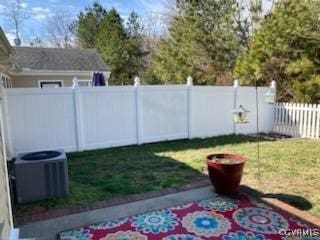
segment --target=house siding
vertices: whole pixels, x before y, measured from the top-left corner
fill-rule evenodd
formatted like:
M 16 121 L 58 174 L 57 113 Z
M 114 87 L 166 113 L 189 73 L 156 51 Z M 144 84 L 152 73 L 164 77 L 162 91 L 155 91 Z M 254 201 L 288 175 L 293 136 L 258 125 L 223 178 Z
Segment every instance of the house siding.
M 76 76 L 51 76 L 43 75 L 41 76 L 13 76 L 12 79 L 12 87 L 15 88 L 37 88 L 38 86 L 38 81 L 41 80 L 63 80 L 64 87 L 65 86 L 67 87 L 72 85 L 73 78 Z M 86 80 L 91 79 L 91 75 L 87 75 L 89 76 L 80 76 L 82 77 L 77 76 L 78 79 L 81 80 Z
M 9 206 L 7 181 L 6 180 L 6 172 L 5 167 L 6 169 L 5 159 L 4 161 L 2 150 L 0 150 L 0 201 L 0 239 L 8 239 L 9 233 L 11 228 L 10 223 L 10 212 L 11 210 Z M 0 142 L 0 149 L 2 149 L 2 145 Z
M 0 239 L 5 240 L 9 239 L 9 234 L 12 226 L 11 225 L 12 221 L 11 217 L 10 198 L 8 194 L 9 189 L 8 182 L 6 164 L 6 160 L 4 156 L 3 149 L 1 127 L 0 129 Z M 2 73 L 6 73 L 6 75 L 10 75 L 8 73 L 9 69 L 12 69 L 12 64 L 10 56 L 12 53 L 12 49 L 3 31 L 0 26 L 0 46 L 1 44 L 0 53 L 0 84 L 1 84 L 2 80 Z M 3 97 L 2 92 L 2 86 L 0 85 L 0 93 L 0 97 Z M 2 111 L 2 104 L 0 104 L 0 111 Z

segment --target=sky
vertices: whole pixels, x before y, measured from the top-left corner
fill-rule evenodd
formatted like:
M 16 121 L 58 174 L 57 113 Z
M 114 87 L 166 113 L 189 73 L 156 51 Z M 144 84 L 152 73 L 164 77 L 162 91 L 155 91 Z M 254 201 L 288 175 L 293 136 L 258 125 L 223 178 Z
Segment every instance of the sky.
M 25 10 L 28 17 L 22 24 L 20 37 L 24 45 L 28 44 L 31 40 L 37 36 L 44 40 L 48 39 L 47 32 L 47 18 L 60 11 L 65 11 L 70 13 L 70 19 L 75 19 L 79 12 L 87 6 L 91 6 L 94 0 L 20 0 L 22 4 L 21 5 Z M 161 15 L 161 14 L 165 9 L 165 2 L 172 1 L 175 0 L 100 0 L 99 2 L 107 9 L 116 8 L 125 21 L 132 10 L 138 13 L 142 17 L 146 15 L 153 14 Z M 0 0 L 0 25 L 4 31 L 7 37 L 12 44 L 15 37 L 15 32 L 14 27 L 10 24 L 6 15 L 6 4 L 13 0 Z M 263 0 L 263 3 L 266 8 L 270 7 L 272 0 Z
M 21 30 L 21 38 L 25 44 L 36 36 L 38 36 L 43 39 L 47 39 L 46 27 L 47 29 L 47 18 L 59 11 L 65 11 L 71 14 L 70 18 L 75 18 L 81 10 L 88 6 L 92 5 L 93 0 L 21 0 L 22 6 L 26 11 L 28 18 L 23 22 Z M 113 7 L 118 10 L 123 19 L 126 19 L 129 14 L 133 10 L 141 16 L 151 13 L 156 13 L 163 10 L 163 4 L 162 0 L 100 0 L 100 2 L 107 10 Z M 10 42 L 13 43 L 13 39 L 15 38 L 15 30 L 8 20 L 8 17 L 5 16 L 6 10 L 5 6 L 10 0 L 0 0 L 0 24 Z

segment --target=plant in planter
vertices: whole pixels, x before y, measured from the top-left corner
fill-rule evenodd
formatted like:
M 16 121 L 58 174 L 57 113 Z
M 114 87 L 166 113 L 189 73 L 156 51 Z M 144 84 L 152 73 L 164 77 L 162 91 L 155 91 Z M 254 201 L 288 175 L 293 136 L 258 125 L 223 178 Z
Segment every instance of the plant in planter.
M 221 194 L 228 195 L 234 194 L 240 184 L 243 172 L 243 168 L 246 161 L 245 157 L 241 155 L 235 154 L 220 153 L 218 154 L 211 154 L 206 157 L 206 162 L 208 169 L 210 179 L 212 184 L 215 188 L 216 192 Z

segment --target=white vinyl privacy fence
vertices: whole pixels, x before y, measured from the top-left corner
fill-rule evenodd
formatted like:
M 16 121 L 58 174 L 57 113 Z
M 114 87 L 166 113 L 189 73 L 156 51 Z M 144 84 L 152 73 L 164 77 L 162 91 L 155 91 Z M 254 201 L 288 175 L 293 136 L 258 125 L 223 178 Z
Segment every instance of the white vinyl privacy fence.
M 287 103 L 276 103 L 274 111 L 274 132 L 289 135 L 294 137 L 298 137 L 320 139 L 320 105 L 314 104 L 309 104 Z
M 22 152 L 50 149 L 64 149 L 68 151 L 79 151 L 93 149 L 170 140 L 212 136 L 236 133 L 254 133 L 256 129 L 256 96 L 254 87 L 172 85 L 152 86 L 137 86 L 118 86 L 44 89 L 35 88 L 13 89 L 5 89 L 5 96 L 7 120 L 7 144 L 9 152 L 13 155 Z M 273 127 L 273 105 L 264 102 L 264 95 L 269 88 L 258 88 L 259 112 L 259 125 L 261 131 L 270 132 Z M 249 123 L 235 126 L 232 120 L 232 109 L 241 104 L 249 109 Z

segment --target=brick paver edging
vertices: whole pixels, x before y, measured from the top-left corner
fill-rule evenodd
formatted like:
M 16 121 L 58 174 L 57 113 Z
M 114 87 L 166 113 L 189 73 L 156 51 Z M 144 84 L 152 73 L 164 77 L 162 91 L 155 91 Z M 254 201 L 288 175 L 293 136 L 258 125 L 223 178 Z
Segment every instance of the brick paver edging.
M 14 219 L 15 226 L 20 226 L 24 225 L 28 223 L 36 222 L 58 217 L 68 215 L 79 213 L 112 206 L 123 204 L 150 198 L 158 197 L 163 195 L 175 193 L 202 187 L 210 185 L 210 180 L 206 177 L 202 177 L 197 181 L 195 181 L 189 184 L 160 190 L 152 191 L 144 193 L 118 197 L 115 197 L 111 199 L 99 201 L 92 203 L 90 203 L 80 206 L 65 208 L 53 210 L 47 210 L 47 211 L 23 217 L 19 217 Z
M 101 208 L 113 206 L 141 200 L 151 198 L 158 197 L 163 195 L 170 194 L 202 187 L 210 185 L 209 179 L 205 178 L 200 180 L 186 185 L 174 187 L 162 190 L 143 193 L 126 196 L 117 197 L 110 199 L 87 204 L 82 206 L 59 209 L 55 210 L 51 210 L 44 212 L 39 213 L 24 217 L 16 218 L 15 223 L 16 226 L 21 226 L 33 222 L 41 221 L 61 216 L 74 214 L 82 212 L 89 211 Z M 250 197 L 254 198 L 289 214 L 294 216 L 303 221 L 311 225 L 316 227 L 320 227 L 320 219 L 302 211 L 275 198 L 265 197 L 264 194 L 244 185 L 239 186 L 239 191 Z

